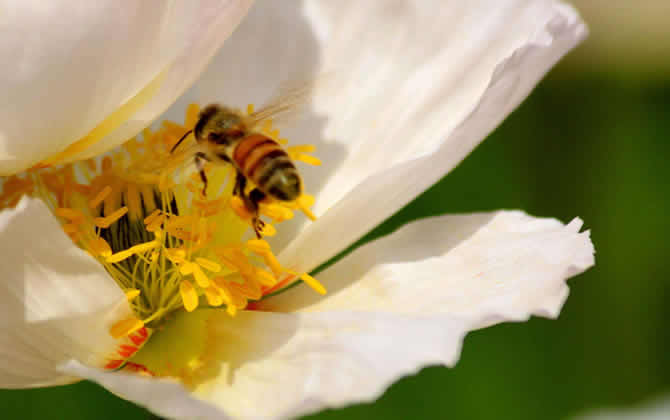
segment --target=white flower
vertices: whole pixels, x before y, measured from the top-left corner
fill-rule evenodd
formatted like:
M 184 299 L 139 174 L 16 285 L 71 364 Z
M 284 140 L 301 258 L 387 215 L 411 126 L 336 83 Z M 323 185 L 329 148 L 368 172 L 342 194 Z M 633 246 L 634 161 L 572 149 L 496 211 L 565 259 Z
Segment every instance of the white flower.
M 3 93 L 0 117 L 0 174 L 8 175 L 42 163 L 59 163 L 96 155 L 117 146 L 136 134 L 159 115 L 194 82 L 218 48 L 235 28 L 251 4 L 252 0 L 177 0 L 154 2 L 135 2 L 121 6 L 118 1 L 98 0 L 92 2 L 69 0 L 46 2 L 38 0 L 14 1 L 3 0 L 0 5 L 2 27 L 0 89 Z
M 99 370 L 111 351 L 128 349 L 104 335 L 131 311 L 124 295 L 114 288 L 113 279 L 67 239 L 41 202 L 25 198 L 17 208 L 0 214 L 1 258 L 0 308 L 4 311 L 0 333 L 0 386 L 23 387 L 63 383 L 77 377 L 94 380 L 115 393 L 170 418 L 285 418 L 377 398 L 392 382 L 429 364 L 455 365 L 466 332 L 504 321 L 524 321 L 532 315 L 557 317 L 569 291 L 564 281 L 593 265 L 593 247 L 578 218 L 566 225 L 552 219 L 535 218 L 518 211 L 442 216 L 418 221 L 356 250 L 315 276 L 330 291 L 324 298 L 303 285 L 261 301 L 233 317 L 218 308 L 181 312 L 146 341 L 141 330 L 124 339 L 126 346 L 142 345 L 148 361 L 181 359 L 172 376 L 178 381 Z M 311 113 L 286 135 L 291 139 L 317 143 L 324 166 L 303 171 L 307 190 L 316 193 L 317 221 L 304 226 L 296 217 L 270 241 L 282 265 L 296 273 L 311 272 L 403 206 L 453 168 L 522 101 L 550 67 L 585 36 L 587 30 L 574 10 L 561 2 L 547 0 L 413 1 L 351 1 L 305 0 L 299 8 L 275 1 L 258 2 L 242 25 L 226 43 L 202 78 L 166 115 L 179 121 L 187 103 L 216 101 L 237 106 L 261 102 L 284 81 L 336 69 L 328 85 L 338 89 L 316 88 Z M 149 246 L 164 246 L 159 235 Z M 180 295 L 187 302 L 192 286 Z

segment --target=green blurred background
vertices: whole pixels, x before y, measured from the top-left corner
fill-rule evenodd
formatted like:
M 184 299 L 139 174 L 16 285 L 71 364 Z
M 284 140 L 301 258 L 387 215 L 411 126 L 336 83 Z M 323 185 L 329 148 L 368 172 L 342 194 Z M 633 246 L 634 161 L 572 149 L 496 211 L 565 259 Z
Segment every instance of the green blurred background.
M 435 366 L 398 382 L 377 402 L 309 416 L 310 420 L 386 418 L 515 419 L 563 419 L 596 407 L 633 404 L 670 389 L 670 330 L 663 323 L 670 320 L 670 289 L 667 247 L 670 206 L 670 164 L 670 24 L 670 2 L 666 0 L 621 1 L 587 0 L 577 2 L 591 28 L 592 36 L 545 79 L 526 102 L 459 167 L 406 208 L 372 233 L 371 237 L 391 230 L 411 219 L 449 212 L 465 212 L 517 207 L 535 215 L 558 217 L 565 222 L 579 215 L 591 231 L 597 252 L 597 266 L 571 281 L 571 294 L 559 320 L 534 319 L 526 323 L 501 325 L 472 333 L 465 340 L 461 361 L 453 370 Z M 65 387 L 22 391 L 0 391 L 2 418 L 45 419 L 149 419 L 148 413 L 88 382 Z

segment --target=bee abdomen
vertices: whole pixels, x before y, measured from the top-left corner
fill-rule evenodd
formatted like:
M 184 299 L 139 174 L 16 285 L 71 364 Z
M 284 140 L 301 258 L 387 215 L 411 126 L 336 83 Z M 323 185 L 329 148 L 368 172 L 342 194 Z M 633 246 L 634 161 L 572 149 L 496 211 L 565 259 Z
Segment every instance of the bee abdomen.
M 252 181 L 265 193 L 276 199 L 284 201 L 290 201 L 295 199 L 300 195 L 302 186 L 297 170 L 287 154 L 274 140 L 259 134 L 253 134 L 243 138 L 234 150 L 233 159 L 244 175 Z

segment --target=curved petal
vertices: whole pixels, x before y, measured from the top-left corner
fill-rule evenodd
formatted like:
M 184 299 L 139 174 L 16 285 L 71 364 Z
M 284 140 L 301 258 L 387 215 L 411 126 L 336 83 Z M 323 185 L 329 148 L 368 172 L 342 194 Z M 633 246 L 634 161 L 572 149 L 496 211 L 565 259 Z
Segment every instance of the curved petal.
M 319 410 L 377 398 L 392 382 L 425 366 L 435 364 L 453 365 L 457 361 L 464 335 L 469 331 L 501 322 L 526 320 L 532 314 L 556 318 L 568 292 L 565 280 L 593 265 L 593 248 L 587 232 L 579 233 L 581 222 L 577 219 L 566 226 L 553 219 L 536 219 L 519 212 L 437 217 L 410 224 L 389 236 L 366 245 L 323 272 L 318 278 L 332 290 L 327 298 L 314 303 L 297 288 L 269 300 L 260 309 L 266 311 L 299 311 L 292 313 L 247 311 L 232 320 L 224 314 L 215 316 L 210 323 L 213 336 L 209 342 L 219 344 L 211 356 L 220 362 L 217 371 L 209 373 L 195 389 L 197 396 L 226 409 L 235 418 L 287 418 Z
M 328 179 L 317 197 L 316 214 L 324 212 L 317 221 L 309 225 L 279 256 L 283 264 L 307 272 L 338 253 L 401 208 L 456 166 L 527 96 L 537 82 L 559 59 L 585 36 L 585 27 L 574 10 L 558 1 L 499 1 L 458 2 L 452 7 L 429 8 L 422 2 L 395 9 L 384 2 L 383 9 L 372 10 L 386 19 L 372 22 L 340 10 L 320 10 L 322 18 L 345 23 L 343 28 L 333 24 L 333 42 L 330 59 L 343 61 L 357 71 L 345 78 L 340 94 L 334 98 L 316 96 L 316 109 L 331 116 L 325 131 L 326 138 L 342 139 L 349 152 Z M 387 37 L 368 35 L 368 27 L 387 29 Z M 357 39 L 357 48 L 345 48 L 345 39 Z M 382 56 L 369 59 L 374 50 Z M 363 73 L 368 79 L 362 85 Z M 366 39 L 375 40 L 366 46 Z
M 180 384 L 173 381 L 113 372 L 107 372 L 85 366 L 75 361 L 69 361 L 60 366 L 60 370 L 67 374 L 95 381 L 117 395 L 146 407 L 157 414 L 172 419 L 224 420 L 228 418 L 224 412 L 205 402 L 192 397 Z
M 1 1 L 3 34 L 0 49 L 3 67 L 0 73 L 0 86 L 3 92 L 0 108 L 0 174 L 11 174 L 41 162 L 52 163 L 87 157 L 108 149 L 136 134 L 171 103 L 200 73 L 216 49 L 231 32 L 249 7 L 251 0 L 207 0 L 195 1 L 175 0 L 156 3 L 140 2 L 121 7 L 114 1 L 83 2 L 75 0 L 63 0 L 58 2 L 27 1 L 23 2 Z
M 495 213 L 479 213 L 468 215 L 449 215 L 423 219 L 404 226 L 394 233 L 359 248 L 317 276 L 329 291 L 326 297 L 315 297 L 313 292 L 304 287 L 297 287 L 262 302 L 260 310 L 288 312 L 293 311 L 320 311 L 341 309 L 363 311 L 383 310 L 415 314 L 445 313 L 482 321 L 476 325 L 482 327 L 488 325 L 487 318 L 496 323 L 495 313 L 507 320 L 524 320 L 531 314 L 556 318 L 568 293 L 566 279 L 585 270 L 594 264 L 594 249 L 587 232 L 579 233 L 582 223 L 578 218 L 566 226 L 554 219 L 535 218 L 518 211 L 500 211 Z
M 478 0 L 465 2 L 456 0 L 354 1 L 303 0 L 301 10 L 270 1 L 259 2 L 221 50 L 202 77 L 167 113 L 166 118 L 181 121 L 187 103 L 219 102 L 243 108 L 248 103 L 262 104 L 284 84 L 293 84 L 302 79 L 318 79 L 312 95 L 313 107 L 281 133 L 293 143 L 315 143 L 324 164 L 318 168 L 300 166 L 308 192 L 317 194 L 316 213 L 323 216 L 294 241 L 281 257 L 284 264 L 306 271 L 327 260 L 411 200 L 460 162 L 499 122 L 513 110 L 551 66 L 586 35 L 586 28 L 573 8 L 555 0 Z M 274 250 L 281 250 L 303 229 L 304 217 L 285 222 L 272 242 Z M 326 241 L 318 241 L 333 229 L 339 230 Z M 313 250 L 300 256 L 302 249 Z
M 467 332 L 499 322 L 525 320 L 532 314 L 556 317 L 567 294 L 566 279 L 593 265 L 593 248 L 587 232 L 579 233 L 581 222 L 577 219 L 566 226 L 553 219 L 537 219 L 518 212 L 439 217 L 413 223 L 388 236 L 362 247 L 323 272 L 320 279 L 332 289 L 325 301 L 315 303 L 301 295 L 300 287 L 263 302 L 262 311 L 245 311 L 232 318 L 221 311 L 210 310 L 208 348 L 201 360 L 203 368 L 188 378 L 193 396 L 219 408 L 222 412 L 209 414 L 211 406 L 198 404 L 174 384 L 70 366 L 64 370 L 96 381 L 112 390 L 163 415 L 207 418 L 226 415 L 238 419 L 274 419 L 294 417 L 328 407 L 335 407 L 376 398 L 395 380 L 431 364 L 454 365 L 458 359 L 463 338 Z
M 75 379 L 58 372 L 57 365 L 72 357 L 86 364 L 98 365 L 115 350 L 117 343 L 108 333 L 111 324 L 131 314 L 125 296 L 100 264 L 72 243 L 44 204 L 36 199 L 24 198 L 15 209 L 8 209 L 0 212 L 0 321 L 0 388 L 19 388 L 52 385 L 70 382 Z

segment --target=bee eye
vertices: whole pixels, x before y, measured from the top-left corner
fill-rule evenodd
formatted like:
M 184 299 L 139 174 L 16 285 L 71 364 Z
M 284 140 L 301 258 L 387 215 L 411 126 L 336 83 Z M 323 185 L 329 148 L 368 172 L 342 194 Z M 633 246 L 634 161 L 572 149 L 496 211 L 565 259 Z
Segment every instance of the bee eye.
M 213 143 L 218 144 L 222 144 L 226 143 L 225 138 L 222 134 L 213 132 L 208 133 L 208 140 Z

